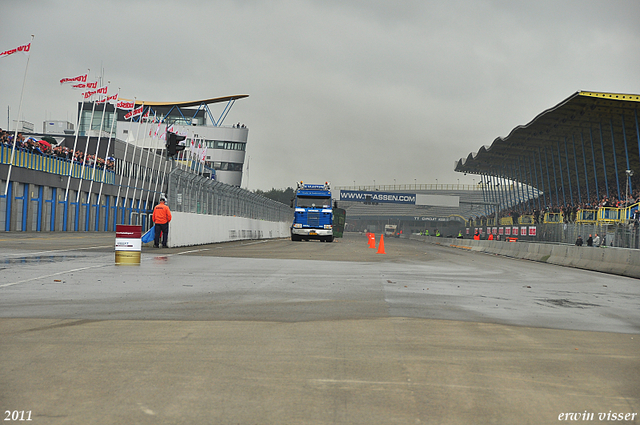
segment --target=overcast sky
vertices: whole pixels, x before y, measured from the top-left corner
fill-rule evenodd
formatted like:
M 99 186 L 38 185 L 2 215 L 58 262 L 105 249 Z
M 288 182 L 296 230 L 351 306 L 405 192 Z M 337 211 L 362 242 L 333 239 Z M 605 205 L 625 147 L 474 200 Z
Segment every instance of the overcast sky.
M 67 120 L 74 123 L 79 93 L 59 84 L 61 78 L 79 75 L 90 69 L 90 78 L 102 73 L 122 97 L 156 101 L 184 101 L 248 93 L 249 97 L 236 102 L 224 124 L 243 123 L 249 127 L 248 145 L 249 171 L 245 171 L 243 187 L 265 190 L 293 186 L 298 180 L 348 185 L 444 183 L 472 183 L 472 177 L 453 172 L 454 162 L 523 124 L 580 90 L 640 94 L 640 2 L 636 0 L 524 1 L 475 0 L 439 1 L 326 0 L 312 1 L 215 0 L 148 1 L 130 0 L 2 0 L 0 7 L 0 52 L 27 43 L 34 34 L 21 117 L 41 130 L 43 120 Z M 14 55 L 0 59 L 0 128 L 7 128 L 7 107 L 16 120 L 27 56 Z

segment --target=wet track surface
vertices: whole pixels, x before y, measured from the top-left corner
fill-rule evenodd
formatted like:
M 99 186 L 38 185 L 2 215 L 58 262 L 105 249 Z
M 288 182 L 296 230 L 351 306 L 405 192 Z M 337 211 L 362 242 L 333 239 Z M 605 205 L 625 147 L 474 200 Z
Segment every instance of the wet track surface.
M 223 423 L 329 423 L 385 424 L 392 423 L 524 423 L 535 424 L 556 423 L 561 412 L 637 412 L 640 408 L 640 297 L 640 280 L 478 253 L 398 239 L 385 239 L 386 254 L 376 254 L 362 235 L 350 235 L 335 242 L 249 241 L 170 249 L 143 248 L 140 266 L 114 266 L 113 235 L 96 234 L 56 235 L 13 234 L 0 237 L 0 406 L 4 410 L 33 410 L 34 423 Z
M 332 244 L 283 240 L 234 243 L 166 250 L 145 249 L 140 266 L 114 266 L 113 253 L 102 248 L 73 252 L 6 252 L 1 260 L 3 297 L 0 302 L 0 317 L 110 319 L 249 320 L 284 321 L 335 320 L 380 317 L 407 317 L 471 321 L 562 329 L 640 333 L 639 285 L 636 279 L 468 252 L 406 240 L 386 239 L 386 254 L 376 254 L 376 250 L 368 248 L 363 237 L 351 236 Z

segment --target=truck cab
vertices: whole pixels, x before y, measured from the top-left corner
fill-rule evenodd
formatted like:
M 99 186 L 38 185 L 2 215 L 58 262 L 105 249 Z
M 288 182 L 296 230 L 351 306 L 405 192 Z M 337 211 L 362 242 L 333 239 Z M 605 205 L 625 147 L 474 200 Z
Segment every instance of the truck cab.
M 385 226 L 385 236 L 396 236 L 397 234 L 397 225 L 393 224 L 388 224 L 386 225 Z
M 298 182 L 294 200 L 294 217 L 291 229 L 291 241 L 297 241 L 315 239 L 326 242 L 332 242 L 334 238 L 333 233 L 333 216 L 331 194 L 329 183 L 327 181 L 324 185 L 318 184 L 306 184 Z

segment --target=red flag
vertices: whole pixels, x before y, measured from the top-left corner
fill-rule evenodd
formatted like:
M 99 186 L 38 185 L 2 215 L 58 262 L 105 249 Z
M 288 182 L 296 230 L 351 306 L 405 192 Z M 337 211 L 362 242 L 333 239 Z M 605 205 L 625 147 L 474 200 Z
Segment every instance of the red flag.
M 130 110 L 134 109 L 135 105 L 133 101 L 126 101 L 128 102 L 122 101 L 118 101 L 116 105 L 118 109 L 126 110 Z
M 75 77 L 69 78 L 63 78 L 60 80 L 60 84 L 75 83 L 86 83 L 88 74 L 86 74 Z
M 0 57 L 5 57 L 13 54 L 19 52 L 21 52 L 28 56 L 30 51 L 31 43 L 28 43 L 30 44 L 20 46 L 16 48 L 7 50 L 2 52 L 0 52 Z
M 95 91 L 89 91 L 81 93 L 81 94 L 85 100 L 91 97 L 97 93 L 97 91 L 93 90 Z
M 86 92 L 82 93 L 84 99 L 87 99 L 92 96 L 96 94 L 108 95 L 107 94 L 108 90 L 108 86 L 105 86 L 98 88 L 95 90 L 90 90 Z
M 83 90 L 88 89 L 97 89 L 97 81 L 95 82 L 81 83 L 73 85 L 72 86 L 73 89 Z
M 144 107 L 142 106 L 136 109 L 131 112 L 127 113 L 124 117 L 126 119 L 128 119 L 142 114 Z
M 105 103 L 107 102 L 111 104 L 116 104 L 118 96 L 118 94 L 115 94 L 111 96 L 107 96 L 106 98 L 96 101 L 96 103 Z

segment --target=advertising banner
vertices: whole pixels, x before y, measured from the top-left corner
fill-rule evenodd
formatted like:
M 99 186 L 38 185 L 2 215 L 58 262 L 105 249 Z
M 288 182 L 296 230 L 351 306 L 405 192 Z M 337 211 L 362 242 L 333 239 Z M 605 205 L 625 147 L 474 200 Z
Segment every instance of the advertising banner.
M 416 195 L 409 193 L 393 193 L 387 192 L 363 191 L 341 190 L 340 193 L 340 201 L 348 201 L 370 203 L 388 203 L 411 204 L 416 204 Z

